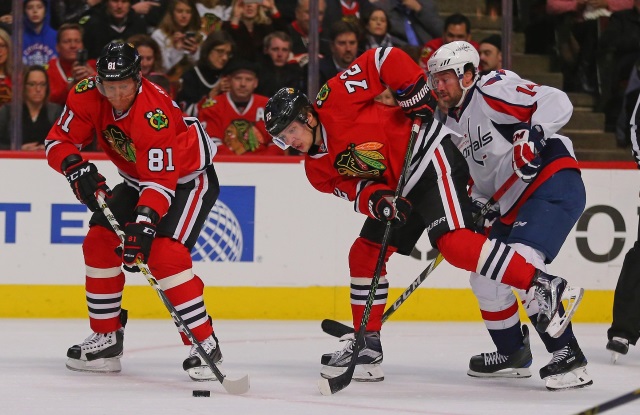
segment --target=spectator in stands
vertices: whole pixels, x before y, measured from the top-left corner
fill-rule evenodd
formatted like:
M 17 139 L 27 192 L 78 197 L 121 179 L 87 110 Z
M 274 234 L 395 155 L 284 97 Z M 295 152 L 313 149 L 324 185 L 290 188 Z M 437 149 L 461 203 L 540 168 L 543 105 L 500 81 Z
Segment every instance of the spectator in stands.
M 0 28 L 0 107 L 11 102 L 12 96 L 12 42 L 8 33 Z
M 51 16 L 47 0 L 25 0 L 23 4 L 24 14 L 24 27 L 22 47 L 23 46 L 22 60 L 25 65 L 46 65 L 50 59 L 57 56 L 56 47 L 56 38 L 57 34 L 55 30 L 51 28 L 49 21 Z
M 198 60 L 200 45 L 204 36 L 200 30 L 200 19 L 193 0 L 171 0 L 165 15 L 158 27 L 151 36 L 161 48 L 163 57 L 163 66 L 166 72 L 172 77 L 178 78 Z
M 374 8 L 367 12 L 363 13 L 362 16 L 361 24 L 364 30 L 360 45 L 360 51 L 363 52 L 368 49 L 380 47 L 401 46 L 407 43 L 390 34 L 389 18 L 386 11 L 380 8 Z
M 416 46 L 421 46 L 430 40 L 439 36 L 443 33 L 443 23 L 438 12 L 435 0 L 370 0 L 371 3 L 384 9 L 387 13 L 389 18 L 390 34 L 409 44 Z
M 84 31 L 83 40 L 84 45 L 88 52 L 89 59 L 97 59 L 103 47 L 108 43 L 117 41 L 121 42 L 133 35 L 147 33 L 147 26 L 145 20 L 131 9 L 131 0 L 103 0 L 105 3 L 104 7 L 99 8 L 89 16 L 83 24 Z
M 21 150 L 44 150 L 44 141 L 51 128 L 62 112 L 62 106 L 48 102 L 48 95 L 49 91 L 47 73 L 43 66 L 36 65 L 26 67 L 24 74 L 22 120 L 22 143 Z M 0 110 L 0 149 L 10 149 L 10 127 L 15 121 L 11 114 L 11 105 L 5 105 Z
M 358 55 L 358 33 L 352 24 L 339 20 L 334 23 L 331 28 L 330 39 L 331 54 L 322 58 L 319 63 L 319 84 L 322 85 L 337 74 L 349 68 L 351 64 Z
M 184 113 L 188 115 L 197 115 L 197 109 L 196 104 L 204 98 L 208 97 L 213 98 L 223 92 L 227 92 L 230 86 L 228 78 L 222 75 L 223 70 L 234 53 L 235 49 L 235 45 L 230 35 L 224 31 L 218 31 L 209 35 L 202 44 L 200 57 L 195 67 L 185 72 L 182 78 L 182 87 L 176 98 Z
M 600 28 L 603 24 L 601 19 L 606 19 L 615 11 L 633 8 L 633 0 L 546 0 L 546 12 L 554 17 L 556 42 L 556 46 L 564 77 L 563 90 L 568 91 L 582 91 L 590 93 L 595 93 L 597 89 L 596 53 Z
M 162 52 L 157 42 L 148 35 L 144 34 L 137 34 L 126 40 L 135 46 L 141 58 L 141 71 L 143 76 L 146 77 L 151 73 L 156 72 L 162 72 Z
M 50 0 L 52 14 L 51 17 L 51 26 L 57 30 L 63 23 L 81 23 L 98 9 L 103 7 L 103 0 Z
M 479 51 L 481 75 L 487 74 L 492 71 L 502 69 L 502 53 L 501 51 L 502 39 L 501 35 L 494 34 L 484 39 L 479 44 Z
M 246 60 L 236 59 L 229 63 L 224 72 L 229 77 L 231 86 L 228 92 L 202 102 L 199 112 L 199 117 L 207 132 L 218 146 L 218 154 L 225 155 L 285 155 L 284 151 L 277 147 L 272 141 L 265 128 L 264 121 L 264 108 L 268 100 L 266 96 L 258 95 L 254 93 L 258 83 L 258 64 Z
M 621 110 L 625 87 L 632 69 L 640 53 L 640 4 L 640 0 L 635 0 L 633 8 L 612 13 L 606 28 L 600 36 L 597 57 L 599 71 L 600 89 L 600 97 L 596 109 L 605 113 L 605 129 L 610 132 L 615 130 L 616 122 Z
M 87 59 L 87 51 L 83 48 L 82 33 L 82 27 L 76 23 L 65 23 L 58 29 L 56 49 L 58 54 L 58 58 L 53 58 L 49 61 L 47 70 L 49 89 L 49 101 L 64 106 L 66 101 L 69 90 L 79 81 L 96 74 L 96 63 L 95 59 Z
M 291 53 L 291 39 L 289 35 L 282 31 L 277 31 L 267 35 L 264 40 L 264 52 L 259 73 L 259 81 L 256 93 L 269 97 L 273 95 L 282 87 L 292 87 L 302 89 L 304 82 L 302 78 L 303 73 L 299 65 L 295 62 L 288 61 Z
M 232 12 L 230 20 L 223 23 L 222 28 L 230 34 L 234 40 L 237 48 L 236 58 L 257 61 L 262 54 L 264 38 L 268 34 L 276 30 L 286 30 L 286 25 L 281 19 L 273 0 L 264 0 L 260 3 L 250 3 L 243 0 L 233 0 L 231 4 Z
M 433 39 L 423 45 L 421 56 L 420 65 L 426 72 L 427 68 L 427 61 L 435 51 L 443 45 L 455 41 L 465 41 L 470 43 L 477 49 L 479 49 L 479 44 L 471 39 L 471 22 L 465 15 L 458 13 L 450 14 L 445 20 L 444 25 L 444 30 L 441 37 Z
M 223 22 L 230 20 L 231 8 L 225 0 L 196 0 L 196 7 L 201 20 L 201 31 L 206 35 L 207 35 L 215 31 L 221 30 Z
M 373 7 L 369 0 L 326 0 L 326 8 L 323 21 L 323 31 L 330 32 L 332 24 L 341 20 L 355 25 L 361 28 L 361 19 L 364 14 L 370 14 Z
M 292 51 L 294 58 L 302 67 L 306 66 L 308 60 L 309 26 L 310 22 L 309 5 L 310 0 L 297 0 L 295 12 L 295 20 L 287 28 L 292 40 Z M 324 35 L 322 29 L 322 24 L 326 7 L 325 0 L 318 0 L 319 36 L 319 52 L 321 56 L 329 56 L 331 52 L 328 39 Z

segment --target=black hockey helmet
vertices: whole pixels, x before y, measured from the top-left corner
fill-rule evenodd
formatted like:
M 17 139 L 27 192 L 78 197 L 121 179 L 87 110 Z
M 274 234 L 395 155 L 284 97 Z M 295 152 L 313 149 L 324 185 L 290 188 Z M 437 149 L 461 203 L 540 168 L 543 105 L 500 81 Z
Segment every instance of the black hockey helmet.
M 135 47 L 129 43 L 122 43 L 114 42 L 106 45 L 102 50 L 96 64 L 98 74 L 96 78 L 98 85 L 104 81 L 117 81 L 132 78 L 139 84 L 141 80 L 141 59 Z
M 276 137 L 293 121 L 297 120 L 305 124 L 307 123 L 307 116 L 305 109 L 312 109 L 312 105 L 307 96 L 298 89 L 285 87 L 281 89 L 269 99 L 265 107 L 265 122 L 266 128 L 270 135 L 274 138 L 274 142 L 282 148 Z

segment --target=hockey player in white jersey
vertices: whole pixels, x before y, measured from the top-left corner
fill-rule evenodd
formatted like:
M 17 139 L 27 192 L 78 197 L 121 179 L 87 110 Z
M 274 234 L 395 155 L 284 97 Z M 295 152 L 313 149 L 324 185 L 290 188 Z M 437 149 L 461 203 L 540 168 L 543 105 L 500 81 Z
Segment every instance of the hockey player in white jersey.
M 495 211 L 485 216 L 478 225 L 483 228 L 488 221 L 494 219 L 488 237 L 507 243 L 535 266 L 542 269 L 556 257 L 569 232 L 584 210 L 586 197 L 584 186 L 570 139 L 555 133 L 570 120 L 573 108 L 566 94 L 560 90 L 525 80 L 509 70 L 498 70 L 481 77 L 478 73 L 479 57 L 477 51 L 467 42 L 457 41 L 440 47 L 428 61 L 429 83 L 440 99 L 439 108 L 448 108 L 448 113 L 438 115 L 443 123 L 461 135 L 453 140 L 467 160 L 472 178 L 471 194 L 474 204 L 482 205 L 515 173 L 520 178 L 502 197 Z M 472 289 L 478 300 L 483 318 L 497 350 L 471 357 L 468 374 L 477 377 L 530 377 L 531 354 L 527 327 L 520 324 L 517 301 L 512 288 L 472 273 L 470 279 Z M 558 339 L 541 332 L 540 337 L 553 357 L 549 363 L 540 369 L 540 375 L 549 390 L 583 387 L 593 383 L 586 370 L 587 362 L 569 325 Z M 531 292 L 518 291 L 520 298 L 535 328 L 540 309 Z M 571 316 L 582 295 L 581 291 L 570 293 L 566 314 Z

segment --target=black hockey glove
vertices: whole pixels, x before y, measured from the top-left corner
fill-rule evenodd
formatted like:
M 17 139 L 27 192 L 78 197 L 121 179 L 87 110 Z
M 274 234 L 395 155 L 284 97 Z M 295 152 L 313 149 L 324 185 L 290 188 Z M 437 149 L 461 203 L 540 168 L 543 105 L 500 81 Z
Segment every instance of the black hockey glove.
M 537 125 L 530 128 L 526 127 L 516 130 L 513 136 L 513 143 L 512 166 L 515 172 L 524 182 L 529 183 L 533 181 L 537 175 L 541 164 L 541 160 L 538 154 L 544 145 L 544 135 L 541 126 Z
M 484 198 L 477 198 L 472 201 L 472 212 L 476 231 L 482 234 L 486 234 L 489 229 L 493 224 L 500 216 L 500 212 L 498 204 L 493 204 L 485 215 L 481 215 L 482 210 L 486 204 L 488 200 Z
M 377 190 L 371 196 L 368 205 L 371 213 L 375 218 L 383 222 L 391 221 L 391 227 L 400 227 L 405 225 L 412 210 L 412 203 L 407 199 L 400 196 L 395 200 L 395 207 L 393 201 L 396 194 L 390 190 Z
M 96 193 L 101 192 L 107 197 L 111 196 L 111 191 L 107 186 L 105 177 L 99 173 L 95 165 L 87 161 L 76 155 L 71 155 L 64 160 L 62 164 L 62 170 L 68 181 L 77 199 L 84 204 L 93 212 L 99 211 L 100 207 L 96 199 Z
M 136 272 L 140 271 L 137 265 L 138 260 L 145 264 L 148 262 L 153 241 L 156 235 L 156 225 L 159 221 L 159 215 L 151 208 L 144 206 L 138 206 L 134 214 L 137 216 L 137 222 L 126 224 L 124 228 L 125 238 L 124 237 L 123 249 L 116 249 L 116 252 L 122 255 L 123 266 L 127 271 Z
M 437 97 L 434 92 L 429 89 L 427 85 L 427 78 L 422 74 L 414 83 L 402 91 L 397 91 L 397 100 L 399 105 L 408 117 L 412 119 L 419 117 L 429 120 L 433 118 L 433 114 L 437 107 Z

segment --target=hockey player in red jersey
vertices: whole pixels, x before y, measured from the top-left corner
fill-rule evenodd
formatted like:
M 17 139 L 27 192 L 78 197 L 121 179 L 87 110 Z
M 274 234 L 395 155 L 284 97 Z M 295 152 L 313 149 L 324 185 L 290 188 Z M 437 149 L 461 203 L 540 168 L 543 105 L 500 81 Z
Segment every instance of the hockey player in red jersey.
M 139 55 L 131 44 L 111 43 L 104 48 L 97 62 L 98 75 L 79 82 L 71 91 L 60 119 L 50 132 L 45 143 L 47 160 L 51 167 L 66 176 L 76 197 L 94 213 L 83 246 L 86 269 L 85 288 L 92 334 L 83 342 L 69 348 L 67 366 L 71 370 L 95 372 L 120 372 L 127 312 L 120 307 L 126 277 L 120 267 L 137 273 L 136 261 L 140 260 L 148 266 L 169 299 L 214 362 L 219 362 L 222 356 L 203 299 L 203 281 L 193 273 L 190 251 L 219 193 L 219 184 L 212 161 L 216 149 L 197 120 L 184 120 L 180 109 L 164 92 L 141 76 Z M 95 133 L 100 147 L 116 166 L 124 181 L 110 190 L 94 164 L 84 159 L 79 151 L 92 142 Z M 216 379 L 203 361 L 193 346 L 182 366 L 193 380 Z M 95 197 L 97 193 L 108 197 L 107 202 L 126 234 L 124 246 L 119 250 L 120 240 L 101 211 Z
M 567 123 L 572 113 L 572 106 L 565 92 L 522 79 L 511 71 L 497 70 L 479 78 L 479 55 L 472 45 L 463 41 L 456 41 L 440 47 L 428 61 L 430 86 L 438 94 L 442 108 L 449 108 L 448 113 L 437 116 L 446 126 L 458 132 L 451 138 L 465 156 L 473 182 L 470 193 L 476 203 L 483 204 L 514 172 L 521 178 L 502 198 L 491 215 L 494 220 L 488 238 L 507 244 L 539 269 L 546 270 L 546 265 L 555 258 L 570 231 L 584 210 L 587 198 L 570 139 L 555 133 Z M 468 375 L 478 377 L 530 377 L 531 353 L 527 327 L 520 324 L 517 300 L 511 287 L 483 277 L 473 271 L 469 280 L 479 303 L 485 324 L 498 351 L 473 356 L 470 361 Z M 586 370 L 587 360 L 581 350 L 570 325 L 556 339 L 545 333 L 539 333 L 548 351 L 554 353 L 551 362 L 540 369 L 540 375 L 550 390 L 584 387 L 593 383 Z M 539 319 L 539 305 L 532 293 L 522 290 L 518 292 L 532 323 L 536 326 Z M 484 226 L 484 217 L 479 225 Z
M 468 169 L 464 158 L 450 139 L 453 131 L 432 118 L 436 100 L 427 86 L 424 73 L 407 54 L 396 48 L 378 48 L 367 51 L 353 62 L 350 68 L 328 81 L 321 89 L 312 105 L 304 94 L 292 88 L 282 88 L 267 103 L 265 119 L 267 129 L 281 148 L 291 147 L 306 153 L 305 166 L 308 179 L 317 190 L 334 195 L 354 203 L 354 210 L 367 216 L 364 225 L 349 254 L 351 281 L 351 302 L 354 327 L 358 332 L 387 221 L 393 225 L 386 260 L 395 252 L 408 255 L 425 229 L 430 241 L 452 265 L 471 271 L 477 271 L 488 278 L 523 289 L 534 287 L 547 316 L 539 321 L 538 329 L 552 331 L 553 336 L 565 324 L 558 311 L 562 293 L 571 289 L 562 278 L 551 276 L 528 263 L 510 247 L 474 232 L 470 201 L 466 192 Z M 381 319 L 387 299 L 388 284 L 383 267 L 366 330 L 365 345 L 359 353 L 354 379 L 361 381 L 381 381 L 384 375 L 380 366 L 383 357 L 380 339 Z M 351 360 L 353 335 L 347 335 L 345 348 L 322 356 L 322 375 L 327 378 L 342 373 Z M 409 141 L 412 116 L 424 118 L 412 152 L 411 166 L 402 195 L 394 202 L 394 194 Z M 376 103 L 375 99 L 387 86 L 397 92 L 398 108 Z

